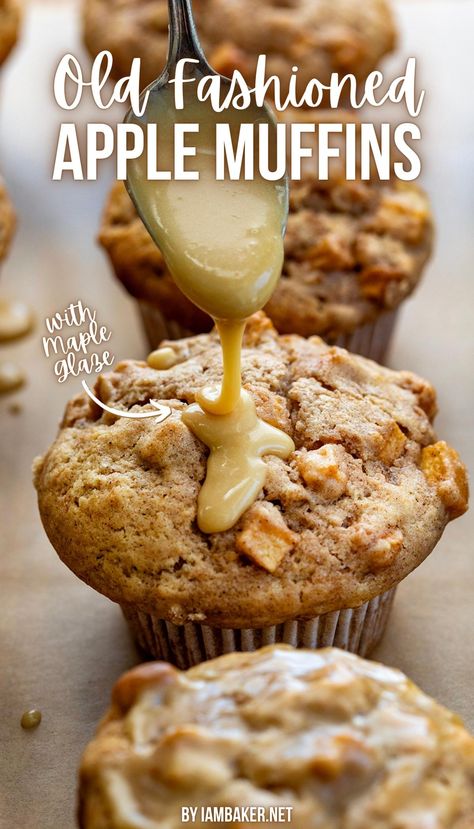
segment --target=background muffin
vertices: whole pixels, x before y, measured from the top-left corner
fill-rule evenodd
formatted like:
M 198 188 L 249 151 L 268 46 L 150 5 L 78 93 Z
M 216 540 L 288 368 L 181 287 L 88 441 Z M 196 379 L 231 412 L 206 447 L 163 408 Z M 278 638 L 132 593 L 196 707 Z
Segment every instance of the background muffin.
M 364 78 L 395 45 L 395 27 L 389 4 L 384 0 L 310 0 L 282 3 L 277 0 L 266 0 L 257 4 L 247 0 L 195 0 L 193 7 L 199 35 L 208 60 L 217 71 L 228 75 L 237 67 L 250 82 L 254 77 L 258 54 L 266 53 L 268 74 L 277 74 L 286 83 L 295 64 L 299 67 L 298 77 L 301 87 L 315 76 L 323 83 L 328 83 L 332 72 L 352 72 L 359 78 Z M 141 57 L 143 87 L 159 76 L 166 62 L 168 10 L 166 0 L 85 0 L 83 10 L 84 40 L 92 56 L 105 49 L 110 50 L 114 58 L 114 76 L 118 78 L 128 74 L 133 57 Z
M 285 258 L 281 279 L 265 309 L 280 333 L 295 333 L 304 336 L 318 334 L 327 341 L 380 361 L 385 359 L 398 309 L 417 285 L 431 252 L 433 236 L 433 221 L 430 205 L 423 191 L 415 184 L 396 180 L 380 181 L 375 172 L 369 181 L 362 180 L 360 170 L 355 181 L 345 180 L 344 145 L 341 141 L 340 157 L 329 169 L 329 181 L 319 180 L 314 160 L 305 162 L 301 180 L 290 182 L 290 209 L 285 240 Z M 210 330 L 211 319 L 187 300 L 175 285 L 160 252 L 146 230 L 122 184 L 118 182 L 112 189 L 103 216 L 99 239 L 109 257 L 116 275 L 130 293 L 137 299 L 150 344 L 153 349 L 165 337 L 173 338 Z M 345 111 L 298 113 L 292 110 L 285 113 L 285 122 L 298 121 L 319 124 L 326 120 L 359 123 Z
M 135 57 L 141 58 L 141 78 L 143 87 L 157 78 L 165 66 L 168 47 L 168 0 L 83 0 L 83 23 L 84 41 L 92 57 L 104 50 L 110 51 L 114 57 L 113 77 L 119 79 L 129 73 L 132 61 Z
M 17 0 L 0 0 L 0 64 L 5 61 L 17 40 L 20 21 L 20 10 Z
M 174 413 L 165 421 L 119 419 L 103 412 L 84 393 L 70 401 L 57 440 L 34 468 L 39 507 L 45 530 L 62 560 L 83 580 L 121 605 L 143 649 L 185 665 L 230 649 L 250 649 L 273 640 L 311 646 L 334 644 L 367 654 L 382 634 L 395 586 L 431 552 L 448 521 L 466 509 L 467 489 L 465 471 L 455 452 L 436 438 L 432 425 L 436 402 L 431 385 L 407 372 L 394 372 L 322 342 L 319 338 L 279 337 L 263 314 L 253 317 L 245 336 L 243 356 L 243 383 L 254 399 L 259 417 L 291 435 L 297 448 L 287 461 L 266 455 L 267 479 L 259 496 L 234 527 L 223 533 L 203 534 L 196 524 L 198 494 L 206 474 L 207 447 L 184 425 L 180 414 L 205 386 L 216 384 L 221 375 L 221 353 L 216 333 L 172 343 L 177 364 L 166 370 L 154 370 L 145 363 L 126 361 L 96 381 L 96 396 L 110 406 L 136 411 L 147 410 L 151 399 L 169 403 Z
M 120 829 L 132 812 L 144 827 L 182 827 L 181 806 L 197 806 L 196 826 L 203 827 L 200 806 L 266 806 L 262 821 L 269 820 L 269 806 L 292 807 L 287 822 L 296 829 L 364 829 L 429 826 L 438 829 L 470 829 L 474 823 L 474 740 L 456 716 L 424 694 L 399 671 L 332 649 L 316 652 L 270 647 L 250 655 L 232 654 L 182 673 L 163 663 L 145 664 L 124 675 L 113 689 L 111 707 L 83 756 L 80 773 L 79 818 L 81 829 Z
M 300 95 L 312 79 L 317 78 L 322 84 L 328 84 L 333 72 L 341 74 L 353 73 L 358 79 L 364 79 L 378 64 L 381 58 L 395 47 L 396 31 L 390 4 L 385 0 L 367 0 L 363 3 L 352 0 L 265 0 L 256 4 L 251 0 L 206 0 L 199 5 L 198 28 L 208 49 L 210 63 L 217 71 L 228 75 L 237 67 L 250 83 L 254 79 L 257 60 L 260 54 L 266 54 L 267 75 L 277 75 L 286 89 L 294 66 L 298 66 L 297 89 Z

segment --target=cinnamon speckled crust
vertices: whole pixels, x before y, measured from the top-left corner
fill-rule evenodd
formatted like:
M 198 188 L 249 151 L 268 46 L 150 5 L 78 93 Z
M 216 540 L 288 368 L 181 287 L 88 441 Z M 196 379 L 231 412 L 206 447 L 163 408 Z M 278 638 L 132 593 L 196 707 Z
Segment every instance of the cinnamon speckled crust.
M 265 522 L 254 504 L 228 532 L 205 535 L 196 526 L 197 497 L 206 473 L 207 449 L 182 422 L 180 414 L 203 387 L 221 378 L 221 353 L 216 333 L 168 343 L 177 353 L 177 364 L 166 370 L 154 370 L 143 362 L 125 361 L 96 381 L 95 393 L 107 405 L 137 411 L 150 410 L 150 398 L 169 402 L 174 414 L 166 421 L 119 419 L 101 411 L 83 394 L 68 404 L 59 435 L 45 456 L 35 463 L 35 479 L 41 516 L 48 536 L 61 558 L 79 577 L 110 598 L 178 624 L 193 620 L 219 627 L 262 627 L 297 618 L 308 618 L 343 607 L 356 607 L 398 583 L 431 552 L 449 519 L 467 507 L 466 473 L 458 457 L 443 444 L 436 444 L 438 453 L 450 451 L 448 463 L 436 462 L 436 474 L 429 477 L 421 470 L 422 449 L 437 442 L 431 423 L 436 409 L 433 387 L 409 372 L 395 372 L 335 347 L 327 347 L 320 338 L 279 337 L 263 313 L 253 317 L 246 333 L 243 355 L 243 385 L 254 397 L 259 416 L 291 435 L 297 448 L 287 461 L 266 456 L 267 478 L 257 502 L 266 507 Z M 283 524 L 288 530 L 283 558 L 271 540 L 283 537 Z M 264 565 L 278 554 L 280 559 L 271 572 Z M 265 560 L 259 564 L 259 547 L 265 550 Z
M 11 242 L 15 231 L 16 223 L 16 219 L 14 209 L 6 189 L 0 177 L 0 262 L 6 257 L 9 251 Z
M 0 65 L 4 62 L 10 53 L 17 40 L 21 17 L 19 3 L 15 0 L 0 0 Z
M 296 333 L 306 337 L 316 333 L 331 342 L 378 318 L 381 312 L 394 310 L 412 293 L 420 278 L 431 251 L 433 235 L 433 220 L 429 203 L 424 193 L 416 184 L 397 181 L 380 182 L 375 177 L 368 181 L 345 181 L 344 164 L 339 162 L 330 172 L 330 181 L 319 181 L 312 166 L 303 169 L 303 180 L 290 182 L 290 210 L 285 240 L 285 258 L 282 277 L 265 309 L 280 333 Z M 117 183 L 112 189 L 104 212 L 99 239 L 109 257 L 116 275 L 132 295 L 160 309 L 164 316 L 179 323 L 185 329 L 197 333 L 210 331 L 210 318 L 190 303 L 175 285 L 160 253 L 138 216 L 123 184 Z M 357 121 L 345 112 L 300 114 L 293 111 L 285 113 L 285 121 L 297 120 L 317 124 L 326 120 Z
M 395 27 L 390 7 L 386 0 L 365 0 L 364 4 L 355 0 L 290 0 L 284 4 L 276 0 L 265 0 L 256 4 L 249 0 L 195 0 L 193 7 L 200 38 L 210 63 L 218 71 L 227 75 L 238 68 L 251 83 L 254 79 L 257 56 L 266 53 L 268 74 L 277 74 L 286 84 L 295 63 L 298 67 L 301 88 L 314 77 L 327 84 L 332 72 L 351 73 L 362 79 L 375 67 L 383 56 L 394 48 L 396 38 Z M 83 8 L 83 25 L 85 42 L 92 56 L 105 49 L 111 50 L 114 58 L 114 76 L 118 78 L 128 74 L 133 57 L 141 57 L 143 87 L 155 80 L 164 68 L 167 52 L 167 31 L 168 13 L 166 0 L 85 0 Z
M 381 312 L 397 308 L 412 292 L 417 285 L 431 251 L 433 231 L 431 210 L 424 192 L 414 183 L 346 181 L 341 175 L 327 182 L 306 178 L 300 182 L 293 182 L 290 191 L 290 210 L 285 241 L 285 260 L 281 279 L 265 310 L 281 333 L 297 333 L 305 337 L 315 333 L 330 341 L 376 319 Z
M 282 806 L 293 808 L 288 824 L 295 829 L 464 829 L 474 826 L 474 740 L 456 716 L 423 693 L 399 671 L 334 649 L 311 651 L 272 646 L 250 654 L 229 654 L 184 672 L 159 662 L 142 665 L 121 677 L 113 690 L 111 707 L 83 756 L 80 770 L 79 819 L 81 829 L 177 829 L 182 826 L 181 806 L 195 806 L 197 818 L 193 825 L 202 829 L 201 807 L 266 806 L 263 818 L 269 820 L 269 807 Z M 250 826 L 236 820 L 233 825 Z

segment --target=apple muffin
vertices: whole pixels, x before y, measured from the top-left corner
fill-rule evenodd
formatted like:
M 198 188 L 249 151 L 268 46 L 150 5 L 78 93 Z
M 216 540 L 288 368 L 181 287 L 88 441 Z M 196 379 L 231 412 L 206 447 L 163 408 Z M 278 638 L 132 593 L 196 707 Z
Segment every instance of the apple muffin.
M 44 456 L 36 461 L 34 474 L 42 523 L 60 558 L 84 581 L 120 605 L 142 649 L 184 667 L 227 650 L 248 650 L 278 640 L 301 646 L 337 645 L 367 655 L 382 635 L 396 585 L 430 554 L 448 522 L 467 509 L 466 471 L 454 450 L 436 438 L 432 423 L 436 409 L 435 394 L 429 383 L 406 371 L 396 372 L 326 343 L 317 337 L 279 336 L 262 312 L 251 319 L 243 342 L 243 385 L 256 403 L 257 414 L 265 421 L 289 434 L 297 447 L 287 461 L 266 454 L 266 480 L 256 500 L 232 528 L 224 532 L 204 534 L 197 525 L 198 496 L 205 478 L 208 449 L 185 424 L 181 416 L 203 388 L 218 383 L 222 375 L 220 344 L 216 332 L 165 344 L 168 369 L 156 369 L 144 362 L 126 361 L 96 380 L 95 395 L 104 404 L 129 414 L 150 411 L 156 401 L 169 406 L 172 414 L 163 421 L 116 416 L 104 411 L 83 392 L 68 404 L 58 436 Z
M 322 181 L 312 172 L 303 170 L 302 180 L 290 184 L 290 208 L 285 239 L 285 256 L 281 278 L 265 310 L 280 333 L 295 333 L 303 336 L 320 335 L 327 341 L 381 362 L 385 359 L 399 309 L 417 286 L 431 253 L 433 238 L 433 218 L 428 198 L 415 183 L 378 179 L 346 181 L 342 165 L 338 165 L 327 181 Z M 175 284 L 160 251 L 148 233 L 122 183 L 117 182 L 111 190 L 103 215 L 99 238 L 118 280 L 136 300 L 150 346 L 154 348 L 163 338 L 174 338 L 210 331 L 212 320 L 188 300 Z
M 474 824 L 474 739 L 465 729 L 458 717 L 419 690 L 402 672 L 334 649 L 296 651 L 284 646 L 271 646 L 251 654 L 229 654 L 183 672 L 161 662 L 142 665 L 122 676 L 113 689 L 110 708 L 84 754 L 80 768 L 79 819 L 80 829 L 121 829 L 126 826 L 154 829 L 177 829 L 183 825 L 182 807 L 193 817 L 193 825 L 202 829 L 214 815 L 240 826 L 265 823 L 274 827 L 285 823 L 297 829 L 470 829 Z
M 342 74 L 351 73 L 363 80 L 377 65 L 381 58 L 395 48 L 396 30 L 390 4 L 385 0 L 311 0 L 264 0 L 256 5 L 250 0 L 195 0 L 193 7 L 198 32 L 209 63 L 220 73 L 229 75 L 237 68 L 253 86 L 258 55 L 267 55 L 267 75 L 279 75 L 284 89 L 287 85 L 294 65 L 298 66 L 298 88 L 302 89 L 314 77 L 327 85 L 333 72 Z M 166 0 L 83 0 L 83 27 L 85 44 L 93 57 L 103 50 L 110 50 L 114 59 L 114 78 L 120 78 L 128 74 L 134 57 L 141 58 L 141 79 L 144 87 L 160 76 L 166 62 L 168 42 L 168 6 Z

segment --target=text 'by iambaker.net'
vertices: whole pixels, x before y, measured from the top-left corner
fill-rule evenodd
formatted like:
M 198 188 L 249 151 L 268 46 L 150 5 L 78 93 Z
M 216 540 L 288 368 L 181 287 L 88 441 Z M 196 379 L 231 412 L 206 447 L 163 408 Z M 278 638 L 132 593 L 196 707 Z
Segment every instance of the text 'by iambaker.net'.
M 291 823 L 293 806 L 260 806 L 181 806 L 181 822 L 186 823 L 205 823 L 242 824 L 263 823 L 278 824 Z

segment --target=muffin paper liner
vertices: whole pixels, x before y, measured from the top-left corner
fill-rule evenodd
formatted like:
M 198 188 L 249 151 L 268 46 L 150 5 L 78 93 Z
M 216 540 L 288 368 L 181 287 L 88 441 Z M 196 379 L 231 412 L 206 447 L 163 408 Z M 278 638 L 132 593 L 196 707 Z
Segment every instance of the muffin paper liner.
M 398 309 L 393 311 L 382 313 L 376 320 L 359 327 L 351 334 L 341 335 L 333 340 L 331 340 L 331 344 L 344 348 L 351 352 L 358 354 L 376 361 L 376 362 L 383 363 L 386 357 L 396 322 Z
M 359 327 L 351 334 L 344 334 L 327 341 L 330 343 L 379 362 L 384 362 L 390 343 L 396 320 L 398 309 L 390 312 L 384 312 L 375 321 Z M 163 339 L 172 340 L 190 336 L 196 333 L 182 327 L 178 322 L 166 318 L 159 309 L 144 301 L 139 301 L 139 307 L 143 325 L 151 349 L 155 349 Z
M 309 620 L 295 620 L 269 627 L 254 629 L 219 629 L 196 623 L 177 625 L 158 618 L 151 614 L 142 612 L 129 605 L 122 605 L 122 610 L 139 648 L 150 657 L 170 662 L 183 669 L 226 653 L 237 651 L 253 651 L 263 646 L 278 643 L 285 643 L 296 647 L 317 648 L 333 646 L 364 656 L 368 655 L 383 637 L 395 593 L 396 587 L 355 608 L 344 609 L 321 615 Z

